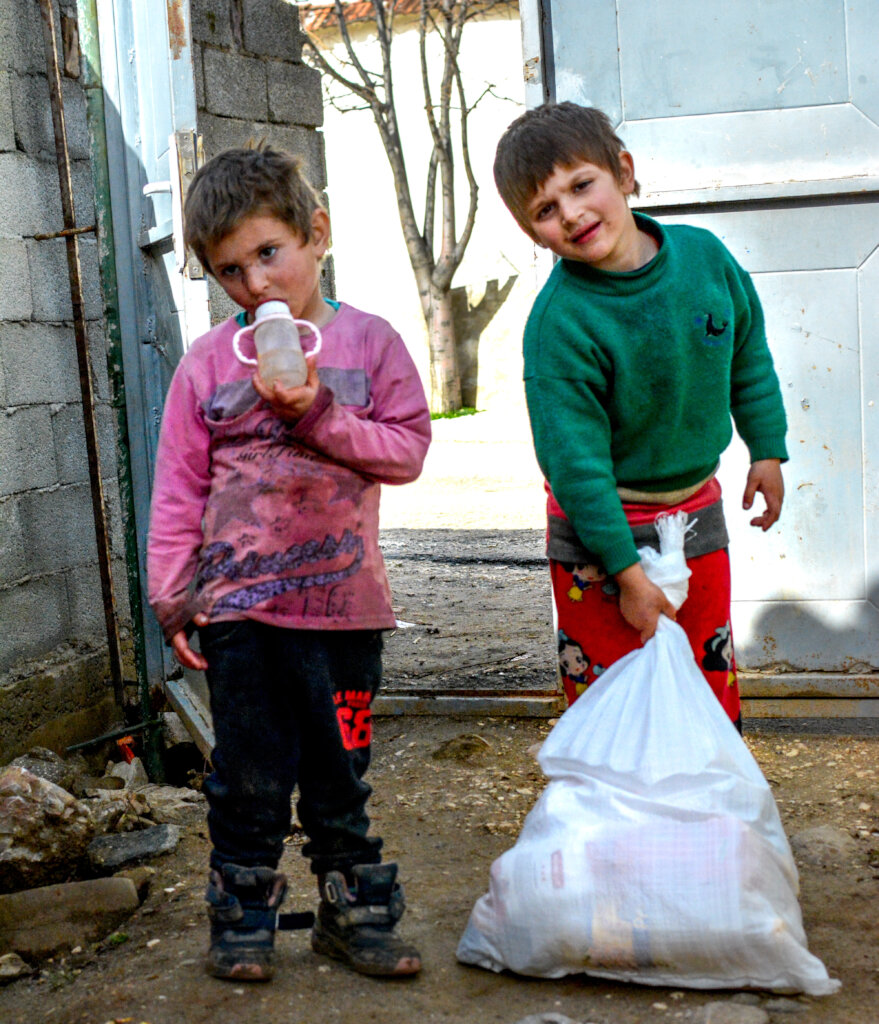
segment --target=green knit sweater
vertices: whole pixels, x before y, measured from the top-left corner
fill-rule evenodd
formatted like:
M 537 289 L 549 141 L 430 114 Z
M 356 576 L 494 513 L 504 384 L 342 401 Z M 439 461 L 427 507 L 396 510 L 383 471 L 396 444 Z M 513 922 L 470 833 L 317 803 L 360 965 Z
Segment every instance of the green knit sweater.
M 574 261 L 560 259 L 534 303 L 524 334 L 524 371 L 527 401 L 538 462 L 555 496 L 586 548 L 600 556 L 608 572 L 615 573 L 639 560 L 616 489 L 618 485 L 642 491 L 669 491 L 687 487 L 711 475 L 732 436 L 730 415 L 753 460 L 786 457 L 786 422 L 778 381 L 766 341 L 762 308 L 750 278 L 715 235 L 703 229 L 683 225 L 663 226 L 637 213 L 638 227 L 654 235 L 661 245 L 655 258 L 635 272 L 605 272 Z

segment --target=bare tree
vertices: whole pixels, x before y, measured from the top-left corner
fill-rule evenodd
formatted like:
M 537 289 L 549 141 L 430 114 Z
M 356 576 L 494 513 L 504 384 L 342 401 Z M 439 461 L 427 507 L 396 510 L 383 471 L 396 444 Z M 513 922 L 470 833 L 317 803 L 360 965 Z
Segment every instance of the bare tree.
M 452 281 L 471 236 L 477 211 L 478 188 L 470 163 L 467 118 L 487 90 L 468 106 L 458 60 L 465 23 L 501 4 L 506 0 L 396 0 L 371 0 L 372 14 L 367 16 L 375 28 L 381 59 L 381 71 L 368 70 L 349 33 L 345 2 L 334 0 L 335 16 L 348 59 L 335 59 L 312 33 L 308 36 L 307 55 L 314 65 L 371 109 L 393 174 L 402 229 L 416 283 L 429 338 L 432 402 L 435 412 L 453 411 L 462 407 L 451 293 Z M 392 56 L 395 18 L 404 13 L 417 13 L 422 90 L 432 146 L 427 158 L 425 204 L 420 226 L 412 199 L 395 101 Z M 459 232 L 456 215 L 456 143 L 470 198 L 463 226 Z M 428 34 L 436 33 L 442 43 L 443 62 L 428 68 Z

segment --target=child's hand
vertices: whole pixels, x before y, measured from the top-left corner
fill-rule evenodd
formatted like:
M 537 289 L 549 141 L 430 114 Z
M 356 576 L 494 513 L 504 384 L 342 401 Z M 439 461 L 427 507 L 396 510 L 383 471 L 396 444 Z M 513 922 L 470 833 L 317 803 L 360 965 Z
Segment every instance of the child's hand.
M 766 509 L 761 515 L 750 520 L 750 525 L 761 528 L 765 532 L 779 519 L 784 496 L 784 486 L 779 459 L 758 460 L 751 464 L 747 479 L 743 500 L 743 509 L 748 510 L 752 507 L 755 496 L 758 491 L 762 493 L 766 502 Z
M 253 377 L 254 388 L 280 418 L 286 421 L 294 422 L 300 419 L 314 403 L 320 384 L 318 376 L 315 357 L 306 356 L 306 363 L 308 374 L 306 382 L 301 386 L 287 389 L 274 382 L 273 388 L 268 387 L 257 372 Z
M 204 670 L 209 666 L 206 660 L 201 654 L 190 647 L 189 640 L 189 632 L 185 629 L 181 629 L 171 637 L 171 645 L 176 659 L 182 666 L 196 670 Z M 201 627 L 209 624 L 209 617 L 204 612 L 199 612 L 193 617 L 193 622 L 196 627 Z
M 636 563 L 614 575 L 620 587 L 620 610 L 627 623 L 639 632 L 642 644 L 651 638 L 656 631 L 660 615 L 664 614 L 674 620 L 676 616 L 676 610 L 661 589 L 649 580 L 640 563 Z

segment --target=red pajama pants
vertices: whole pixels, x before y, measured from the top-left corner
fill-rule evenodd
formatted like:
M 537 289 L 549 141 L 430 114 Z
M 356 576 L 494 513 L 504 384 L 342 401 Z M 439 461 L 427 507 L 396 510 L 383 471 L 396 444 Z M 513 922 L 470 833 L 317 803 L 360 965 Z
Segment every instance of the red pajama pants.
M 595 565 L 575 565 L 549 560 L 554 597 L 558 615 L 558 650 L 560 673 L 567 701 L 570 705 L 600 674 L 621 657 L 641 646 L 639 633 L 624 620 L 619 609 L 619 589 L 613 578 L 604 575 Z M 728 551 L 723 549 L 689 559 L 687 563 L 692 572 L 687 599 L 677 614 L 677 620 L 687 634 L 698 666 L 730 719 L 736 723 L 741 714 L 730 621 L 730 569 Z

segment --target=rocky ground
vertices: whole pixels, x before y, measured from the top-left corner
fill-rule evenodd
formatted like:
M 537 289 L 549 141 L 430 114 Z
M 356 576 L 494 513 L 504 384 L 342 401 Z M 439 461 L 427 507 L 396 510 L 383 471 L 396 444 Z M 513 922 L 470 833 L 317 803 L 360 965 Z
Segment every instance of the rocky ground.
M 402 930 L 422 951 L 425 967 L 418 978 L 388 982 L 365 979 L 311 953 L 305 932 L 278 936 L 278 975 L 269 985 L 243 986 L 210 979 L 201 969 L 206 937 L 203 891 L 208 843 L 200 806 L 184 811 L 177 849 L 152 860 L 149 893 L 138 910 L 110 936 L 35 966 L 34 972 L 0 990 L 0 1023 L 107 1024 L 359 1023 L 528 1024 L 657 1024 L 689 1020 L 694 1024 L 868 1024 L 876 1019 L 879 990 L 879 756 L 879 733 L 869 720 L 746 722 L 746 742 L 769 779 L 800 870 L 801 906 L 811 949 L 843 986 L 828 998 L 640 987 L 575 976 L 547 982 L 458 965 L 454 951 L 475 900 L 486 891 L 490 863 L 513 843 L 545 783 L 533 752 L 551 728 L 554 678 L 548 585 L 541 558 L 539 508 L 526 449 L 500 445 L 484 452 L 479 464 L 493 468 L 473 488 L 482 503 L 438 505 L 436 483 L 461 477 L 459 452 L 440 448 L 440 462 L 423 491 L 392 500 L 383 538 L 400 626 L 386 643 L 387 694 L 392 697 L 458 692 L 469 695 L 471 714 L 384 714 L 375 721 L 372 817 L 389 859 L 398 859 L 409 902 Z M 298 850 L 303 837 L 294 831 L 283 864 L 291 883 L 287 909 L 314 908 L 316 892 Z M 542 717 L 497 716 L 496 695 L 515 692 Z

